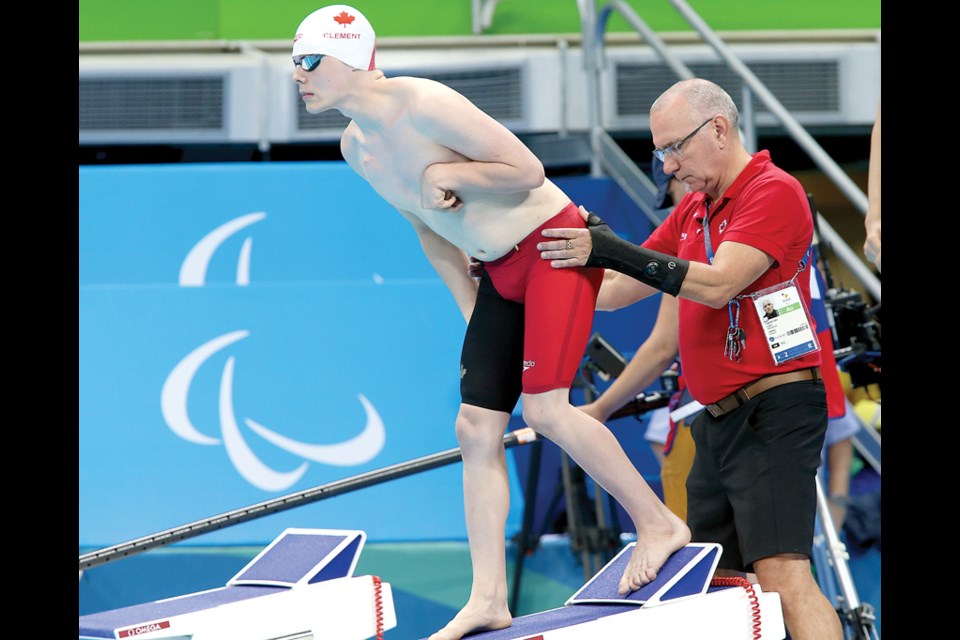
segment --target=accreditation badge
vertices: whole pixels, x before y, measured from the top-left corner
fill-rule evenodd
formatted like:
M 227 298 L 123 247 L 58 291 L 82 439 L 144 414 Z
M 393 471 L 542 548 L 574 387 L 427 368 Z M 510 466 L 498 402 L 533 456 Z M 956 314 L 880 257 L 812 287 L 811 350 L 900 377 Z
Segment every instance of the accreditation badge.
M 810 314 L 796 286 L 790 281 L 750 294 L 764 330 L 765 339 L 775 364 L 778 365 L 820 350 L 820 345 L 815 332 Z

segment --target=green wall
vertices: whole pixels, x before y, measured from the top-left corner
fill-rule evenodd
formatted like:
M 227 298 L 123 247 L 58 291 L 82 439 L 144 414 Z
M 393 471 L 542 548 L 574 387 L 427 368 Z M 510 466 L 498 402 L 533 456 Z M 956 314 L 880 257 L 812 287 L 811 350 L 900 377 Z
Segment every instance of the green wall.
M 79 0 L 79 38 L 80 42 L 219 39 L 230 40 L 258 40 L 291 39 L 300 20 L 325 2 L 298 0 L 169 0 L 159 3 L 124 0 Z M 689 4 L 713 29 L 717 31 L 803 29 L 880 29 L 880 0 L 806 0 L 802 2 L 779 0 L 693 0 Z M 352 4 L 366 14 L 381 37 L 428 35 L 471 35 L 471 0 L 355 0 Z M 580 29 L 576 0 L 500 0 L 497 4 L 492 26 L 486 34 L 531 34 L 578 33 Z M 627 0 L 655 31 L 686 31 L 692 29 L 668 0 Z M 607 32 L 630 31 L 629 25 L 617 15 L 612 15 Z

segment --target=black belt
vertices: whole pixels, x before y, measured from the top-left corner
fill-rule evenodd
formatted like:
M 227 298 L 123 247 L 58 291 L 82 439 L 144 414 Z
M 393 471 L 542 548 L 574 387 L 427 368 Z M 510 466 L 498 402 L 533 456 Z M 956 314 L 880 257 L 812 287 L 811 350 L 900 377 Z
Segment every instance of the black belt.
M 718 401 L 705 407 L 708 412 L 715 418 L 719 417 L 745 404 L 749 401 L 767 390 L 787 383 L 810 380 L 818 380 L 822 378 L 819 367 L 811 368 L 793 371 L 781 374 L 775 374 L 763 377 L 748 384 Z

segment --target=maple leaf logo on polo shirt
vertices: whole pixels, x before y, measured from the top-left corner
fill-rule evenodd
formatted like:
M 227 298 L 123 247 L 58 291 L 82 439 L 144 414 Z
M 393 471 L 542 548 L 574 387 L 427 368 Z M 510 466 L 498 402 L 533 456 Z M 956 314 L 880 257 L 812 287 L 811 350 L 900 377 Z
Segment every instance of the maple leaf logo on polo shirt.
M 355 20 L 355 16 L 350 15 L 345 11 L 341 11 L 339 15 L 334 16 L 334 20 L 340 24 L 345 27 L 350 24 Z

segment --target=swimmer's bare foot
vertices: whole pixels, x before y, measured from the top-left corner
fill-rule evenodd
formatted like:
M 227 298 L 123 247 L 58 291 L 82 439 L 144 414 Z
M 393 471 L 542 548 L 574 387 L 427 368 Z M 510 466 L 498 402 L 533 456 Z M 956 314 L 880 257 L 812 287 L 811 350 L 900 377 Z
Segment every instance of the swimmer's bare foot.
M 690 542 L 691 534 L 686 524 L 663 505 L 662 510 L 665 520 L 655 524 L 649 524 L 637 530 L 637 541 L 619 584 L 618 593 L 624 595 L 638 589 L 654 580 L 659 570 L 670 556 Z
M 469 601 L 465 607 L 444 627 L 430 636 L 427 640 L 459 640 L 469 633 L 502 629 L 508 627 L 512 624 L 512 617 L 505 602 L 500 606 L 475 605 Z

